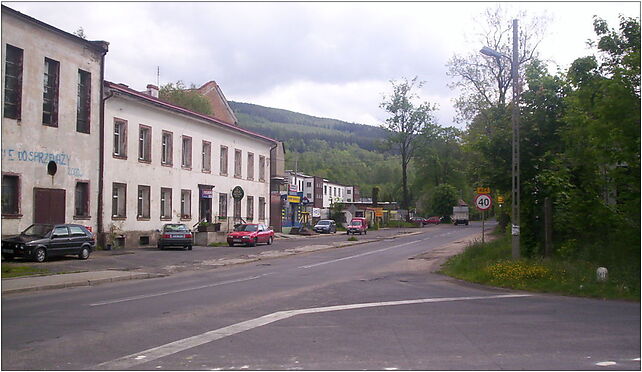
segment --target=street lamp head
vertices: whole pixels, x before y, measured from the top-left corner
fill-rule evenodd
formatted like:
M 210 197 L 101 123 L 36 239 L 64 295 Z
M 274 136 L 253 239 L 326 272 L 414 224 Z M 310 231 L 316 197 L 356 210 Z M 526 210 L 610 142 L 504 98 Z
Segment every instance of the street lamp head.
M 505 57 L 504 55 L 488 47 L 484 46 L 480 51 L 482 54 L 493 57 L 497 57 L 498 58 L 503 56 Z

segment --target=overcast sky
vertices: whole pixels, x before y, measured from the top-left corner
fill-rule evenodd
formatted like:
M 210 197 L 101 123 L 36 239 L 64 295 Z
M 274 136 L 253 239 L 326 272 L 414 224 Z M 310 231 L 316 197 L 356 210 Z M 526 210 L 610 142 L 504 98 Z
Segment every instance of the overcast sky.
M 418 77 L 426 83 L 420 94 L 423 99 L 439 106 L 436 116 L 441 126 L 462 126 L 454 122 L 453 98 L 458 94 L 449 88 L 445 65 L 454 53 L 466 54 L 482 48 L 475 39 L 476 25 L 485 9 L 497 7 L 496 2 L 385 3 L 308 3 L 112 2 L 2 2 L 7 6 L 68 32 L 73 32 L 82 27 L 88 39 L 109 41 L 110 47 L 106 64 L 106 79 L 143 91 L 148 83 L 157 83 L 157 66 L 160 67 L 160 85 L 181 80 L 199 86 L 210 80 L 217 81 L 228 99 L 290 110 L 312 115 L 377 126 L 386 119 L 386 113 L 378 107 L 384 95 L 391 92 L 390 80 Z M 563 69 L 576 58 L 590 54 L 585 41 L 596 38 L 592 28 L 593 14 L 605 18 L 613 29 L 618 25 L 618 14 L 639 18 L 640 2 L 504 2 L 499 5 L 513 14 L 523 9 L 531 16 L 545 16 L 549 18 L 547 33 L 539 48 L 541 57 L 553 61 Z

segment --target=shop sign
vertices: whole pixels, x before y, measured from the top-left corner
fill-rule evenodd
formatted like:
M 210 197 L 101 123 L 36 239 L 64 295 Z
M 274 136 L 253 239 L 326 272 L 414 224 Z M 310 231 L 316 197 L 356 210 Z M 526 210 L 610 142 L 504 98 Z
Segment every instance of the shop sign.
M 297 204 L 301 202 L 301 198 L 300 196 L 296 196 L 288 195 L 288 202 Z

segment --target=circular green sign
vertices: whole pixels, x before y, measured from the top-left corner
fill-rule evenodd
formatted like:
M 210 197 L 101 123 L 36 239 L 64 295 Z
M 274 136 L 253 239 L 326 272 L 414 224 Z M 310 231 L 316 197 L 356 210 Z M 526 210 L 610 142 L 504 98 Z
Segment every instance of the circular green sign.
M 237 200 L 241 200 L 244 196 L 244 191 L 240 186 L 236 186 L 232 191 L 232 197 Z

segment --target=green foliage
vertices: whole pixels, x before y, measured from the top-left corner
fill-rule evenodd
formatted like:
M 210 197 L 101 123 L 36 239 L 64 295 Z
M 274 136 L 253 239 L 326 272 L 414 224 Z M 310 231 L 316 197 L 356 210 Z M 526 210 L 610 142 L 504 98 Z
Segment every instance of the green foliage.
M 194 90 L 194 86 L 189 89 L 185 86 L 183 82 L 179 80 L 175 83 L 169 83 L 161 86 L 159 90 L 159 98 L 162 100 L 187 109 L 203 114 L 208 115 L 212 115 L 212 109 L 209 100 Z
M 417 81 L 417 76 L 409 82 L 406 78 L 399 82 L 392 81 L 393 92 L 391 96 L 385 97 L 380 107 L 390 114 L 383 127 L 388 133 L 387 143 L 395 148 L 401 156 L 402 180 L 402 200 L 401 205 L 402 209 L 408 209 L 412 203 L 408 188 L 408 165 L 414 154 L 417 138 L 428 125 L 432 124 L 434 120 L 432 112 L 436 109 L 435 105 L 424 102 L 417 104 L 413 102 L 420 98 L 414 90 L 420 90 L 424 83 Z
M 458 199 L 458 193 L 456 189 L 452 185 L 446 184 L 441 184 L 435 188 L 433 193 L 432 212 L 431 214 L 439 216 L 450 216 L 453 210 L 453 206 L 457 205 Z
M 640 279 L 639 272 L 626 265 L 614 265 L 607 267 L 609 271 L 609 280 L 605 282 L 598 282 L 596 276 L 596 270 L 599 265 L 588 261 L 577 259 L 543 259 L 539 258 L 516 260 L 511 260 L 511 236 L 507 234 L 498 239 L 483 245 L 479 242 L 472 244 L 462 253 L 449 259 L 442 268 L 442 272 L 451 276 L 469 281 L 501 287 L 523 290 L 589 297 L 629 299 L 640 301 Z
M 620 18 L 620 30 L 612 30 L 599 18 L 593 23 L 600 41 L 593 43 L 597 48 L 597 55 L 577 59 L 565 74 L 550 75 L 543 63 L 535 60 L 524 69 L 527 88 L 521 95 L 521 126 L 520 141 L 522 255 L 531 259 L 543 255 L 544 217 L 543 212 L 544 198 L 553 200 L 553 231 L 555 256 L 576 262 L 589 262 L 593 265 L 619 268 L 623 272 L 640 272 L 640 27 L 638 19 Z M 464 134 L 463 148 L 470 162 L 469 181 L 480 180 L 494 190 L 504 194 L 510 189 L 511 137 L 509 107 L 493 107 L 479 112 Z
M 345 215 L 345 214 L 341 212 L 345 209 L 345 208 L 344 204 L 340 203 L 332 203 L 330 210 L 330 219 L 333 219 L 339 225 L 346 222 Z
M 358 241 L 358 238 L 356 236 L 352 236 L 347 239 L 349 241 Z

